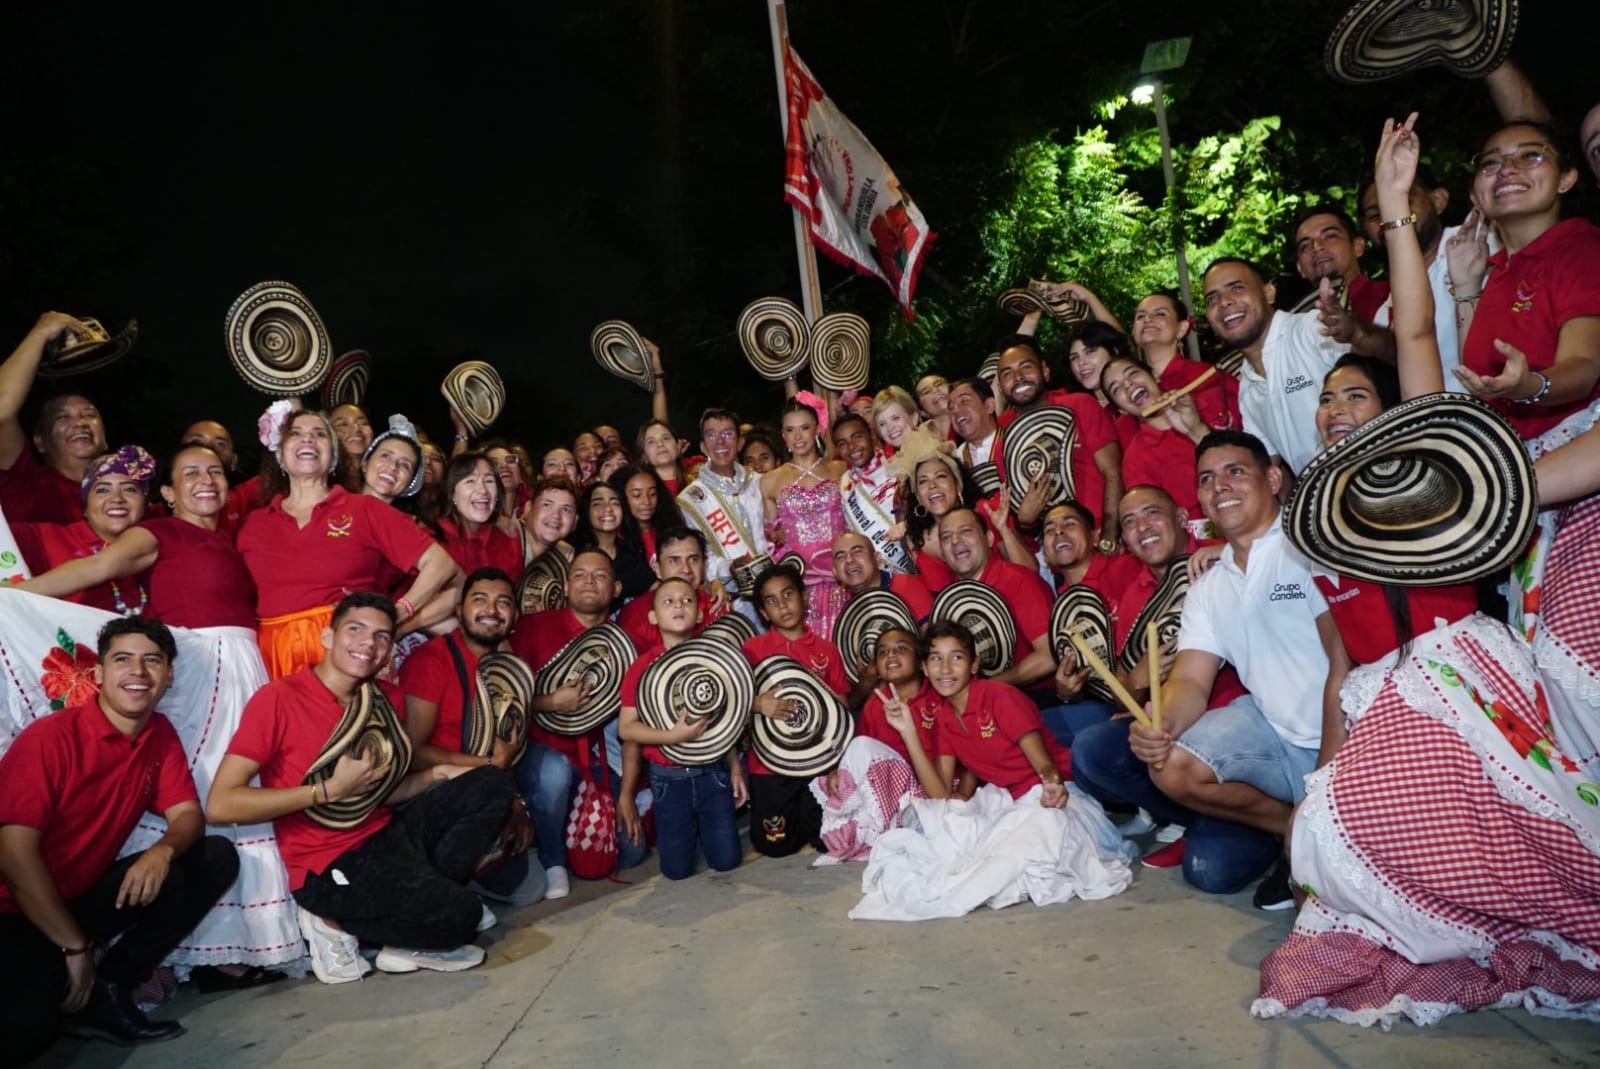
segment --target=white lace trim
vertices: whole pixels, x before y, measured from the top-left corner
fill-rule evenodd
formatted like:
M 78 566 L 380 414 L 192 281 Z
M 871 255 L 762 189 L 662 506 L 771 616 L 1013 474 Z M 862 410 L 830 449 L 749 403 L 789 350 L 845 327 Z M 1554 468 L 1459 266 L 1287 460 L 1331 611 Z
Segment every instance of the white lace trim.
M 1326 998 L 1318 997 L 1292 1008 L 1275 999 L 1259 998 L 1253 1001 L 1250 1010 L 1252 1016 L 1259 1019 L 1279 1017 L 1296 1018 L 1308 1016 L 1324 1017 L 1364 1027 L 1377 1024 L 1386 1032 L 1403 1017 L 1422 1027 L 1433 1025 L 1448 1016 L 1466 1011 L 1459 1004 L 1444 1002 L 1419 1002 L 1405 995 L 1396 995 L 1384 1006 L 1359 1010 L 1331 1007 Z M 1574 1019 L 1600 1022 L 1600 1002 L 1574 1003 L 1541 987 L 1534 986 L 1506 994 L 1492 1006 L 1482 1009 L 1504 1009 L 1520 1007 L 1537 1016 Z
M 1552 688 L 1558 689 L 1575 704 L 1585 705 L 1600 714 L 1600 677 L 1565 644 L 1546 627 L 1540 627 L 1533 642 L 1533 653 L 1541 673 Z

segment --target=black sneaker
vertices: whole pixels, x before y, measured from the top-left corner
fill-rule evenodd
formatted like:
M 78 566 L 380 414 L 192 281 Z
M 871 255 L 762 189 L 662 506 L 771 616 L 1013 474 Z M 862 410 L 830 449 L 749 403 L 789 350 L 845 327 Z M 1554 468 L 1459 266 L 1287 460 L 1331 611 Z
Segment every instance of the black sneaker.
M 1293 908 L 1295 904 L 1290 883 L 1290 866 L 1286 859 L 1280 858 L 1255 891 L 1252 904 L 1257 908 L 1267 911 L 1279 911 Z

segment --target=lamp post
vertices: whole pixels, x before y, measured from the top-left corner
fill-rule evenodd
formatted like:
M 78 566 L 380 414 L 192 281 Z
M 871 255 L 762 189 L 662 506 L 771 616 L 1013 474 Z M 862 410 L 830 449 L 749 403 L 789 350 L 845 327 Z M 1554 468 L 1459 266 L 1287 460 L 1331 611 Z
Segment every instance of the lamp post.
M 1180 294 L 1185 305 L 1193 315 L 1198 313 L 1193 298 L 1180 213 L 1175 191 L 1176 181 L 1171 149 L 1171 141 L 1164 99 L 1164 85 L 1159 73 L 1181 68 L 1186 60 L 1191 40 L 1186 37 L 1147 43 L 1141 70 L 1142 84 L 1134 89 L 1129 98 L 1136 103 L 1149 103 L 1153 105 L 1158 126 L 1163 172 L 1168 201 L 1172 204 L 1172 236 L 1177 262 Z M 1189 359 L 1199 360 L 1199 346 L 1195 332 L 1191 330 L 1186 337 L 1185 344 Z

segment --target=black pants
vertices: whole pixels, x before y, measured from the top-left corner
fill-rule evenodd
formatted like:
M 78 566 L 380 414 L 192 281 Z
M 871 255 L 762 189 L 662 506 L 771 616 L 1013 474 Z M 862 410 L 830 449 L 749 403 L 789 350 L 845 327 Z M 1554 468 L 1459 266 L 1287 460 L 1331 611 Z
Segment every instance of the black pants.
M 508 773 L 490 766 L 482 766 L 436 786 L 397 809 L 389 825 L 356 848 L 337 857 L 323 873 L 311 873 L 294 896 L 298 904 L 310 912 L 331 921 L 366 943 L 432 950 L 450 949 L 473 941 L 483 908 L 477 896 L 464 886 L 502 830 L 516 791 Z
M 810 843 L 820 848 L 821 807 L 809 790 L 810 778 L 772 774 L 753 774 L 748 777 L 750 800 L 750 837 L 752 845 L 758 853 L 771 857 L 784 857 L 794 854 Z
M 128 988 L 137 987 L 192 930 L 236 880 L 239 864 L 233 844 L 223 837 L 207 836 L 173 861 L 157 897 L 146 906 L 114 906 L 126 872 L 142 853 L 117 860 L 87 891 L 67 905 L 89 938 L 102 941 L 121 934 L 97 967 L 99 977 Z M 61 950 L 19 912 L 0 913 L 0 1064 L 18 1064 L 43 1050 L 54 1037 L 68 981 L 66 960 Z

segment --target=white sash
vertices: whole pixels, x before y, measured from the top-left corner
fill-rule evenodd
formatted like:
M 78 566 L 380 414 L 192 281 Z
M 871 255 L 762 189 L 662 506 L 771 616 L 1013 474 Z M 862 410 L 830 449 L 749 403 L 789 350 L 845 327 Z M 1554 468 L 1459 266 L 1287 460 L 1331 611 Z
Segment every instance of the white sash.
M 753 538 L 736 500 L 732 502 L 703 479 L 697 479 L 682 491 L 676 500 L 680 507 L 694 517 L 708 544 L 719 555 L 729 560 L 735 560 L 755 553 Z
M 850 528 L 867 537 L 872 544 L 880 560 L 893 572 L 905 574 L 916 571 L 902 541 L 889 538 L 889 532 L 896 523 L 892 513 L 885 509 L 871 492 L 871 484 L 853 477 L 853 473 L 847 472 L 839 481 L 846 519 Z

